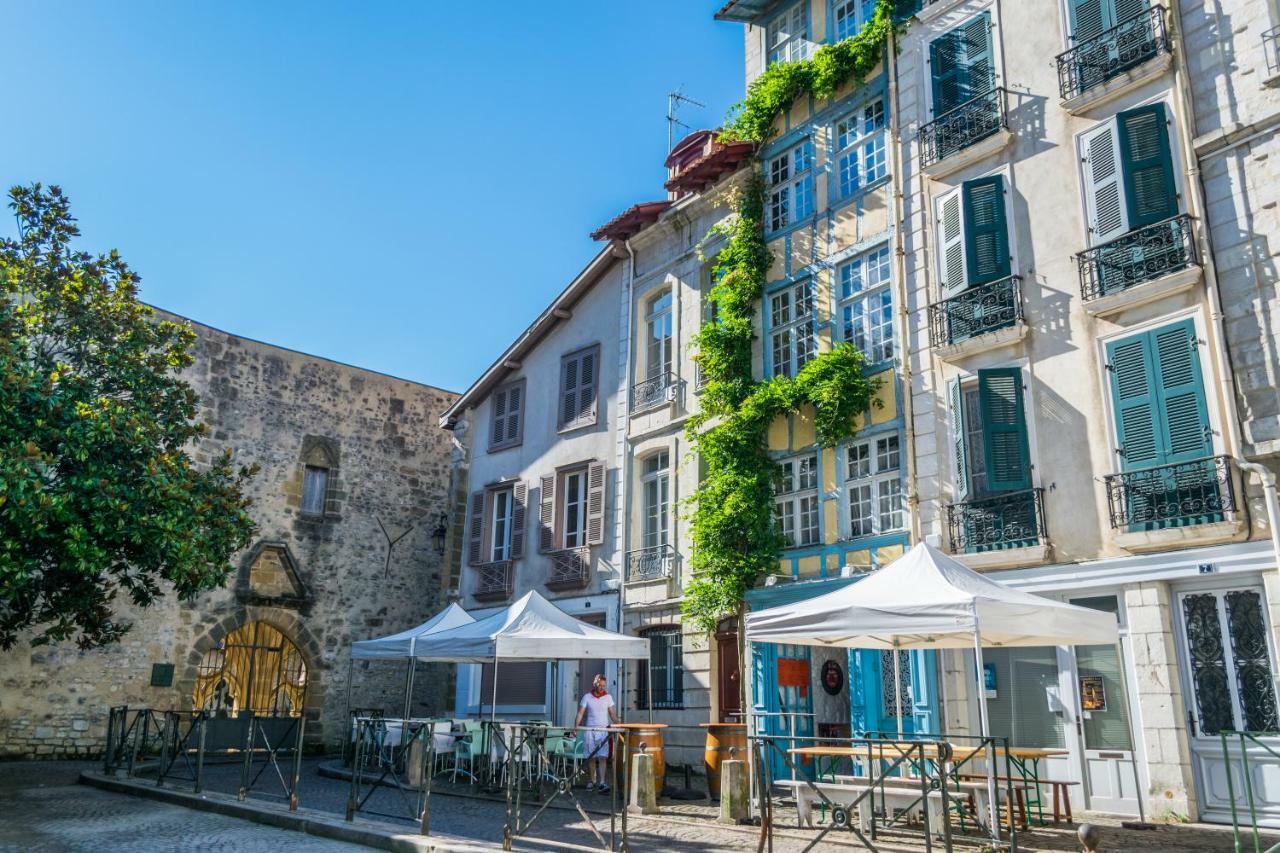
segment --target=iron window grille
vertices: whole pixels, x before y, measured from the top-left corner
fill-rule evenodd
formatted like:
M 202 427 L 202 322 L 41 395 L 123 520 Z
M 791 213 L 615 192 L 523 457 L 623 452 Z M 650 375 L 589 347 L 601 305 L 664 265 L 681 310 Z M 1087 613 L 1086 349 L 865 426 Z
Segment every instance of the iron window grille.
M 1171 49 L 1164 18 L 1164 7 L 1156 4 L 1109 29 L 1081 42 L 1057 56 L 1060 96 L 1065 100 L 1075 97 Z
M 547 588 L 556 591 L 566 591 L 584 588 L 589 585 L 591 578 L 591 556 L 589 546 L 556 551 L 550 554 L 551 562 L 550 572 L 546 584 Z
M 1105 243 L 1087 249 L 1077 255 L 1082 297 L 1086 301 L 1127 290 L 1132 287 L 1182 270 L 1198 262 L 1191 217 L 1185 213 L 1138 229 Z
M 672 372 L 663 372 L 633 385 L 631 390 L 632 412 L 637 413 L 660 407 L 671 400 L 670 392 L 677 387 L 676 378 Z
M 934 348 L 953 345 L 983 334 L 1014 326 L 1023 321 L 1023 309 L 1019 276 L 1011 276 L 965 290 L 956 296 L 929 306 L 930 340 Z
M 1043 489 L 1036 488 L 948 505 L 947 512 L 952 553 L 978 553 L 1034 546 L 1047 540 L 1047 530 L 1043 505 Z
M 651 698 L 653 709 L 683 709 L 683 648 L 681 630 L 677 627 L 656 629 L 641 632 L 641 636 L 650 639 L 650 660 L 648 668 L 641 670 L 637 679 L 637 709 L 648 710 Z M 653 684 L 649 683 L 651 675 Z
M 1280 25 L 1263 33 L 1262 37 L 1265 57 L 1268 73 L 1272 75 L 1280 74 Z
M 495 601 L 508 599 L 512 596 L 514 578 L 513 565 L 512 561 L 501 561 L 477 565 L 473 567 L 477 574 L 476 584 L 471 595 L 478 600 Z
M 671 577 L 678 564 L 679 557 L 673 547 L 668 544 L 631 550 L 627 556 L 627 582 L 641 582 L 657 580 Z
M 1230 457 L 1216 456 L 1185 462 L 1156 466 L 1108 475 L 1104 479 L 1107 494 L 1110 522 L 1113 529 L 1138 531 L 1191 526 L 1222 521 L 1226 513 L 1235 512 L 1237 507 Z
M 918 138 L 923 166 L 928 167 L 1008 127 L 1004 88 L 998 86 L 948 111 L 919 129 Z

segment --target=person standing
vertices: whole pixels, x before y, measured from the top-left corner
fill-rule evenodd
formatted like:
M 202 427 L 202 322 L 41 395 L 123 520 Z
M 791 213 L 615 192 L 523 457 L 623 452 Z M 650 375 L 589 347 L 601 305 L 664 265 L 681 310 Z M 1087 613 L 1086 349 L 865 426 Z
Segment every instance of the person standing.
M 604 674 L 597 674 L 593 681 L 591 691 L 583 695 L 579 703 L 575 726 L 582 730 L 583 742 L 587 757 L 590 777 L 587 787 L 588 791 L 595 789 L 602 793 L 610 791 L 607 779 L 607 761 L 609 757 L 609 742 L 608 725 L 618 722 L 614 700 L 607 691 L 607 682 Z

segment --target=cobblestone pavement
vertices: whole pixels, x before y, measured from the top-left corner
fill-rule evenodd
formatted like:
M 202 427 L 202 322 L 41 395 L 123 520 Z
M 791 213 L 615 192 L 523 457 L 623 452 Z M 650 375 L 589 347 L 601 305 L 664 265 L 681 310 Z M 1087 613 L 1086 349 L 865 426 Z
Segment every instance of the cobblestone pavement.
M 0 762 L 0 851 L 7 853 L 61 853 L 65 851 L 92 851 L 96 853 L 150 853 L 154 851 L 220 851 L 288 853 L 292 851 L 317 851 L 321 853 L 368 852 L 366 847 L 303 835 L 246 821 L 104 791 L 77 784 L 78 773 L 91 765 L 80 762 Z
M 0 764 L 0 851 L 52 851 L 71 850 L 116 851 L 189 850 L 359 850 L 366 849 L 251 823 L 73 785 L 82 763 L 61 762 L 37 764 Z M 756 830 L 720 827 L 706 804 L 664 804 L 664 820 L 630 818 L 629 845 L 635 853 L 738 851 L 756 850 Z M 1162 827 L 1150 832 L 1123 830 L 1110 818 L 1090 818 L 1103 827 L 1105 853 L 1232 851 L 1232 835 L 1222 828 Z M 432 831 L 479 841 L 501 841 L 505 802 L 436 794 L 431 801 Z M 575 810 L 553 807 L 540 814 L 528 836 L 517 841 L 517 849 L 544 849 L 569 845 L 599 848 L 586 822 Z M 350 783 L 318 776 L 316 762 L 305 762 L 300 790 L 303 806 L 339 814 L 344 812 Z M 1021 851 L 1079 851 L 1072 827 L 1019 834 Z M 795 814 L 782 809 L 773 848 L 776 853 L 799 853 L 813 836 L 786 825 Z M 239 766 L 206 766 L 206 790 L 232 794 L 239 783 Z M 407 815 L 414 806 L 393 789 L 381 788 L 372 795 L 366 807 L 391 814 Z M 879 840 L 877 847 L 887 852 L 924 850 L 919 838 L 901 834 Z M 861 850 L 851 835 L 831 833 L 816 850 Z M 280 787 L 269 768 L 249 796 L 258 799 Z M 973 838 L 957 841 L 956 850 L 976 853 L 983 843 Z M 607 809 L 607 801 L 597 795 L 581 796 L 589 808 Z M 592 813 L 592 819 L 607 835 L 609 815 Z M 526 820 L 537 810 L 527 805 L 522 812 Z M 402 826 L 411 831 L 412 824 L 405 818 Z M 33 782 L 44 786 L 26 790 Z

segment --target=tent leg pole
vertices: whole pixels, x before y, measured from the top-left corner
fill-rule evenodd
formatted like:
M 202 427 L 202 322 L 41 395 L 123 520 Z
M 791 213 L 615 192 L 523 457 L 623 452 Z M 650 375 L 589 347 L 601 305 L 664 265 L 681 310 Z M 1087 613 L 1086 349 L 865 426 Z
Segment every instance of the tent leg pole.
M 496 784 L 496 763 L 493 756 L 496 731 L 496 698 L 498 679 L 498 659 L 495 653 L 494 661 L 491 696 L 491 709 L 490 728 L 486 737 L 482 738 L 487 756 L 490 772 L 490 779 L 491 785 Z
M 1121 690 L 1125 705 L 1131 743 L 1132 763 L 1139 816 L 1139 824 L 1144 828 L 1149 828 L 1145 819 L 1144 793 L 1141 782 L 1138 764 L 1138 733 L 1135 727 L 1135 719 L 1130 706 L 1127 684 L 1128 678 L 1123 638 L 1119 638 L 1117 642 L 1121 679 Z
M 975 617 L 974 643 L 976 682 L 978 693 L 978 702 L 980 733 L 983 738 L 990 738 L 990 732 L 985 689 L 984 666 L 980 628 Z M 999 841 L 998 808 L 996 798 L 995 763 L 995 745 L 989 742 L 987 768 L 989 824 L 993 840 Z M 1010 801 L 1009 806 L 1011 821 L 1014 803 Z
M 618 709 L 619 717 L 620 722 L 625 722 L 628 703 L 627 696 L 627 678 L 626 659 L 622 659 L 620 662 L 619 694 L 622 701 Z
M 344 728 L 342 735 L 342 757 L 344 764 L 347 756 L 348 746 L 354 734 L 351 729 L 351 702 L 354 659 L 348 659 L 348 673 L 346 682 L 344 720 L 343 724 Z
M 411 715 L 411 711 L 412 693 L 414 681 L 416 665 L 416 658 L 411 657 L 407 661 L 406 674 L 404 708 L 403 719 L 408 720 Z
M 647 690 L 648 694 L 647 698 L 648 722 L 653 724 L 653 712 L 655 701 L 655 687 L 652 677 L 652 662 L 651 657 L 646 660 Z
M 896 645 L 892 648 L 895 703 L 897 715 L 897 733 L 900 741 L 904 738 L 904 726 L 901 684 L 900 652 Z

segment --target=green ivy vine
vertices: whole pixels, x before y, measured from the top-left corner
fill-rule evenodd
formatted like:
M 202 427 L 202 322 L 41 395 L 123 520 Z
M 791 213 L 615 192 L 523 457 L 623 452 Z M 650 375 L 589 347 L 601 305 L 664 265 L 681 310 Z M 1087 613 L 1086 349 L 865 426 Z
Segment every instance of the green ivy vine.
M 731 199 L 735 214 L 708 234 L 727 239 L 712 269 L 716 284 L 709 293 L 716 317 L 703 325 L 693 344 L 704 381 L 700 410 L 687 424 L 688 436 L 703 465 L 700 486 L 689 498 L 693 577 L 685 590 L 682 610 L 700 629 L 711 632 L 722 617 L 740 610 L 746 592 L 775 568 L 785 544 L 774 517 L 774 495 L 780 469 L 768 452 L 767 434 L 772 421 L 812 405 L 818 444 L 828 448 L 855 435 L 855 418 L 872 405 L 879 383 L 867 376 L 865 356 L 849 343 L 839 343 L 807 363 L 796 376 L 754 380 L 751 367 L 757 302 L 762 298 L 772 258 L 764 237 L 765 188 L 758 172 Z M 749 86 L 745 100 L 735 106 L 721 137 L 764 143 L 778 115 L 806 91 L 825 99 L 850 79 L 864 79 L 880 63 L 894 19 L 894 0 L 880 0 L 872 19 L 856 36 L 819 49 L 810 60 L 772 65 Z

